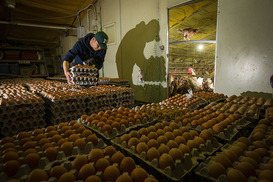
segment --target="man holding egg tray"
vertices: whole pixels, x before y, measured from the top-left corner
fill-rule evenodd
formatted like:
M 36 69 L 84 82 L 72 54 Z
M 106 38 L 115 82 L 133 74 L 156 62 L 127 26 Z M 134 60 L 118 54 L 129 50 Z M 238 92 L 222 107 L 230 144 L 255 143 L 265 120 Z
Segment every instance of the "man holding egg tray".
M 69 50 L 62 60 L 63 62 L 63 67 L 64 73 L 68 82 L 68 83 L 72 83 L 71 78 L 70 79 L 71 74 L 69 71 L 69 64 L 75 59 L 74 65 L 78 65 L 79 64 L 81 65 L 88 64 L 89 66 L 94 65 L 98 70 L 102 68 L 106 52 L 107 46 L 108 38 L 107 34 L 102 31 L 101 31 L 94 34 L 90 33 L 85 36 L 85 37 L 81 39 L 76 42 L 72 49 Z M 99 77 L 99 74 L 96 76 Z

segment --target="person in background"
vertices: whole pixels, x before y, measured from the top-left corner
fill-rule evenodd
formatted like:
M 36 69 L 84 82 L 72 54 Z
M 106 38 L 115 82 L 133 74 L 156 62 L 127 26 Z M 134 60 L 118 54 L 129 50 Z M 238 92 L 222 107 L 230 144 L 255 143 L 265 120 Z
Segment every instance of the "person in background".
M 83 65 L 86 64 L 90 66 L 95 65 L 95 67 L 99 70 L 102 68 L 107 48 L 108 37 L 106 33 L 102 31 L 101 31 L 94 34 L 90 33 L 88 34 L 84 37 L 76 42 L 72 49 L 69 50 L 66 54 L 62 60 L 63 62 L 63 70 L 65 75 L 68 82 L 68 83 L 72 83 L 70 77 L 71 75 L 69 71 L 69 64 L 75 59 L 74 65 L 78 65 L 79 64 Z M 99 75 L 96 76 L 99 77 Z

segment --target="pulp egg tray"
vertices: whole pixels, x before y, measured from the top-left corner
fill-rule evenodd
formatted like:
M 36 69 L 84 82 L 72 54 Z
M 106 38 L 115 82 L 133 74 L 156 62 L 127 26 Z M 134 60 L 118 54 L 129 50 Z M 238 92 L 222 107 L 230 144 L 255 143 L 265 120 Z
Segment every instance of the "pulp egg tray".
M 65 95 L 67 96 L 64 97 L 63 95 L 62 98 L 58 97 L 58 99 L 54 99 L 46 97 L 43 97 L 44 100 L 46 104 L 52 104 L 50 105 L 59 104 L 68 105 L 72 103 L 70 102 L 74 102 L 83 103 L 87 97 L 86 95 L 78 95 L 77 97 L 73 97 Z
M 97 82 L 93 81 L 72 81 L 73 84 L 80 85 L 87 85 L 85 86 L 97 85 Z
M 8 113 L 6 113 L 0 114 L 0 118 L 1 118 L 3 122 L 6 122 L 19 120 L 23 118 L 30 117 L 30 116 L 34 117 L 41 116 L 41 117 L 45 115 L 45 113 L 44 109 L 35 109 L 31 110 L 24 110 L 12 111 Z
M 247 111 L 245 113 L 245 117 L 250 121 L 254 122 L 258 120 L 259 120 L 260 113 L 260 109 L 258 106 L 257 109 L 256 108 L 255 113 L 252 115 L 251 116 L 248 112 L 250 110 L 248 106 L 248 108 Z
M 211 175 L 210 177 L 208 169 L 210 165 L 211 164 L 215 162 L 215 160 L 216 156 L 209 156 L 204 162 L 200 163 L 194 171 L 201 179 L 202 181 L 205 179 L 210 181 L 221 182 L 229 182 L 229 181 L 226 174 L 223 174 L 218 177 L 218 179 L 214 178 Z M 255 170 L 256 176 L 252 176 L 246 177 L 248 182 L 251 182 L 258 181 L 257 176 L 258 178 L 259 174 L 263 168 L 263 167 L 270 159 L 270 157 L 266 156 L 264 157 L 262 157 L 262 161 L 259 163 L 256 161 L 258 165 L 258 168 L 254 168 Z M 234 170 L 239 163 L 244 155 L 243 153 L 240 157 L 239 155 L 239 159 L 233 162 L 231 167 L 229 167 L 226 169 L 226 173 L 227 173 L 229 169 L 234 168 Z M 236 141 L 232 144 L 228 143 L 221 149 L 223 151 L 231 147 L 232 145 L 238 141 Z M 254 147 L 250 145 L 246 151 L 253 151 Z M 267 153 L 270 154 L 270 153 L 271 152 Z
M 142 123 L 138 118 L 135 123 L 134 125 L 132 122 L 130 122 L 128 123 L 128 127 L 126 127 L 123 123 L 120 127 L 120 130 L 115 129 L 117 128 L 112 128 L 112 132 L 110 135 L 106 130 L 103 134 L 101 126 L 100 128 L 96 128 L 96 126 L 94 125 L 91 126 L 90 123 L 85 123 L 85 121 L 81 121 L 80 117 L 78 120 L 78 122 L 83 124 L 86 127 L 102 136 L 104 138 L 108 140 L 112 139 L 116 137 L 126 133 L 132 129 L 133 129 L 139 126 L 143 126 L 147 124 L 153 123 L 154 120 L 148 120 L 147 118 L 143 118 Z
M 30 106 L 36 107 L 34 106 L 38 105 L 36 106 L 41 106 L 45 103 L 44 102 L 43 100 L 37 100 L 33 101 L 29 100 L 27 102 L 25 101 L 21 103 L 17 104 L 19 103 L 15 102 L 12 104 L 6 103 L 6 105 L 2 106 L 1 104 L 0 108 L 0 112 L 2 110 L 8 109 L 8 108 L 13 110 L 15 107 L 19 107 L 26 106 L 26 108 Z
M 46 117 L 47 119 L 52 122 L 52 124 L 56 125 L 62 122 L 68 122 L 72 120 L 76 120 L 80 117 L 86 112 L 82 111 L 81 112 L 75 113 L 71 113 L 71 112 L 64 114 L 64 113 L 61 115 L 56 116 L 50 115 L 52 114 L 46 115 Z
M 32 129 L 41 128 L 45 127 L 46 124 L 43 117 L 38 116 L 36 117 L 32 117 L 22 118 L 18 121 L 20 122 L 9 121 L 5 123 L 1 123 L 2 125 L 0 129 L 0 133 L 4 136 L 12 136 L 16 134 L 21 131 L 26 130 Z
M 265 113 L 265 117 L 266 119 L 273 118 L 273 115 L 271 115 L 269 114 L 272 113 L 273 114 L 273 107 L 270 107 L 266 109 Z
M 78 67 L 74 66 L 70 68 L 71 72 L 74 73 L 90 73 L 93 72 L 91 73 L 95 72 L 93 73 L 97 72 L 97 68 L 93 67 L 92 68 L 90 67 Z
M 152 172 L 157 175 L 154 175 L 164 181 L 170 180 L 173 181 L 181 181 L 181 180 L 186 178 L 186 177 L 198 164 L 197 158 L 192 157 L 190 154 L 186 153 L 183 157 L 183 161 L 179 160 L 174 161 L 174 169 L 172 170 L 170 166 L 166 167 L 163 171 L 159 166 L 159 160 L 155 158 L 150 162 L 147 158 L 146 156 L 146 152 L 142 152 L 139 156 L 136 152 L 135 146 L 133 146 L 129 149 L 128 150 L 127 145 L 125 141 L 124 140 L 122 144 L 120 144 L 120 137 L 118 137 L 110 141 L 115 146 L 120 150 L 129 155 L 132 156 L 138 160 L 140 164 L 150 171 L 154 171 Z M 192 153 L 198 152 L 198 150 L 193 150 Z
M 47 173 L 48 179 L 47 181 L 50 182 L 56 182 L 61 178 L 59 176 L 59 179 L 55 176 L 51 176 L 51 170 L 56 166 L 61 166 L 65 168 L 67 172 L 69 172 L 73 174 L 76 179 L 77 182 L 83 182 L 84 180 L 79 178 L 80 171 L 81 170 L 77 169 L 73 166 L 73 162 L 77 159 L 77 155 L 69 157 L 67 160 L 59 160 L 52 163 L 45 168 L 42 169 Z M 106 181 L 106 179 L 104 179 L 104 171 L 103 171 L 100 169 L 98 169 L 95 162 L 92 162 L 88 161 L 88 155 L 81 155 L 84 156 L 87 158 L 87 163 L 77 164 L 77 167 L 81 168 L 83 165 L 88 164 L 92 165 L 94 167 L 95 171 L 96 172 L 92 175 L 98 176 L 102 181 Z M 119 171 L 121 176 L 122 175 L 126 175 L 130 176 L 131 175 L 127 172 L 121 172 L 121 168 L 119 163 L 112 163 L 111 158 L 109 155 L 105 155 L 103 158 L 109 161 L 109 166 L 113 166 L 117 168 Z M 31 175 L 29 174 L 21 177 L 20 177 L 19 181 L 27 181 L 30 179 Z M 147 173 L 148 178 L 151 178 L 156 179 L 153 175 L 149 174 L 145 169 L 140 166 L 136 164 L 135 167 L 144 169 Z
M 45 158 L 43 151 L 40 146 L 35 145 L 37 146 L 35 148 L 37 152 L 40 157 L 40 159 L 37 166 L 33 168 L 24 163 L 24 159 L 23 154 L 24 152 L 21 147 L 18 143 L 19 142 L 16 138 L 15 136 L 12 138 L 16 139 L 14 140 L 15 148 L 17 149 L 17 153 L 19 154 L 18 162 L 21 164 L 17 172 L 14 176 L 10 177 L 9 178 L 5 172 L 3 172 L 3 168 L 4 164 L 0 162 L 0 180 L 6 181 L 14 178 L 18 179 L 25 175 L 30 173 L 33 169 L 39 168 L 42 169 L 46 169 L 50 166 L 56 161 L 65 160 L 67 160 L 68 157 L 73 156 L 85 154 L 87 154 L 94 148 L 105 148 L 106 144 L 99 137 L 98 139 L 98 143 L 95 147 L 92 142 L 88 142 L 83 150 L 82 150 L 77 146 L 73 146 L 73 148 L 70 155 L 67 156 L 64 152 L 59 150 L 60 149 L 59 145 L 58 147 L 55 142 L 51 142 L 51 143 L 58 151 L 56 158 L 56 159 L 50 162 L 46 156 Z M 29 137 L 33 140 L 34 136 Z M 0 153 L 4 152 L 1 149 Z M 51 138 L 52 137 L 48 138 L 50 140 Z M 28 133 L 31 134 L 31 132 Z M 63 136 L 63 134 L 60 135 Z

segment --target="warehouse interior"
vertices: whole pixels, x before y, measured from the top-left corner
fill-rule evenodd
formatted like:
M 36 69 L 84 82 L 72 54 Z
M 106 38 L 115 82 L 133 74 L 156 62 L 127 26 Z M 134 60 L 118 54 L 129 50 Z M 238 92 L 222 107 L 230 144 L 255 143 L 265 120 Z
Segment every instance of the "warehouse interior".
M 156 0 L 66 0 L 0 0 L 0 7 L 0 177 L 1 181 L 143 181 L 247 181 L 272 180 L 273 142 L 273 41 L 272 36 L 273 24 L 272 0 L 242 0 L 170 0 L 166 1 Z M 78 64 L 73 53 L 72 62 L 64 61 L 81 41 L 88 41 L 89 55 L 99 56 L 103 51 L 102 68 L 96 64 L 97 57 L 88 65 L 84 59 L 82 64 Z M 108 35 L 102 43 L 97 36 L 102 31 Z M 93 38 L 101 48 L 96 51 L 92 43 Z M 67 72 L 64 62 L 68 63 L 69 68 Z M 102 48 L 101 43 L 107 45 L 107 49 Z M 78 56 L 82 59 L 79 51 Z

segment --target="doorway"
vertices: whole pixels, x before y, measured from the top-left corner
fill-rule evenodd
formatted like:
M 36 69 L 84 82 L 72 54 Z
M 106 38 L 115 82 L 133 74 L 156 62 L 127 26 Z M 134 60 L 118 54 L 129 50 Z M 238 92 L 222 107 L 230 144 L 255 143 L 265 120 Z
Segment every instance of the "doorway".
M 182 92 L 180 88 L 185 86 L 185 84 L 195 92 L 203 90 L 208 91 L 213 91 L 214 87 L 215 54 L 216 50 L 216 36 L 217 14 L 217 8 L 218 4 L 217 0 L 205 0 L 201 1 L 193 1 L 168 9 L 168 81 L 168 98 L 176 94 L 183 94 L 188 90 L 184 88 Z

